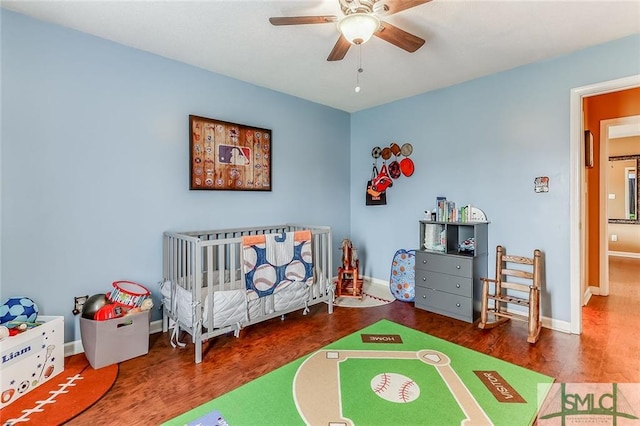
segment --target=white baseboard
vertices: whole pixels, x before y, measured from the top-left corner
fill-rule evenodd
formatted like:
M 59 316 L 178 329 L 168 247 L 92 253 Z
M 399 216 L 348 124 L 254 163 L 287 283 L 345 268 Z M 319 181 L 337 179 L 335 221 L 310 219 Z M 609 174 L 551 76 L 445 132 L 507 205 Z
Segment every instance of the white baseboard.
M 570 322 L 562 321 L 551 318 L 546 317 L 542 317 L 541 320 L 542 326 L 545 328 L 570 334 Z M 368 280 L 375 284 L 385 285 L 389 285 L 388 281 L 383 280 L 364 276 L 363 279 Z M 516 310 L 515 313 L 519 313 Z M 509 311 L 511 309 L 506 309 Z
M 553 330 L 571 334 L 570 333 L 570 323 L 564 321 L 556 320 L 552 318 L 542 317 L 541 320 L 543 327 Z M 72 342 L 65 343 L 64 348 L 65 357 L 85 352 L 81 340 L 72 341 Z M 158 320 L 150 322 L 150 334 L 162 332 L 162 320 Z M 367 276 L 363 276 L 363 279 L 377 285 L 389 285 L 387 281 Z M 597 287 L 589 287 L 589 290 L 595 293 L 594 290 Z
M 542 316 L 540 319 L 542 327 L 545 328 L 566 333 L 571 334 L 570 329 L 570 323 L 563 321 L 558 320 L 551 318 Z M 523 310 L 513 309 L 507 306 L 507 312 L 522 315 L 526 315 L 526 312 L 521 311 Z
M 362 276 L 363 280 L 366 281 L 370 282 L 373 284 L 385 286 L 389 286 L 389 282 L 381 279 L 374 278 L 367 276 Z
M 596 288 L 591 286 L 588 286 L 586 290 L 584 296 L 583 294 L 583 299 L 582 306 L 586 306 L 588 303 L 591 297 L 594 293 L 594 291 L 598 291 L 599 293 L 599 289 Z
M 571 324 L 568 322 L 546 317 L 541 318 L 542 327 L 561 332 L 571 334 Z
M 64 356 L 66 357 L 77 354 L 82 353 L 84 353 L 84 349 L 81 340 L 78 340 L 74 341 L 65 343 L 64 348 Z

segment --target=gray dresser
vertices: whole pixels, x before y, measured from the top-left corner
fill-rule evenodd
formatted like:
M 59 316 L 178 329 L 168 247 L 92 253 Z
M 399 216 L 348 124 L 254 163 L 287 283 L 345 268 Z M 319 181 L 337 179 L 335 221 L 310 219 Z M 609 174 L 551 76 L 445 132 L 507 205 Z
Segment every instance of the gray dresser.
M 468 322 L 473 322 L 479 317 L 480 307 L 481 277 L 487 277 L 487 233 L 488 223 L 468 222 L 464 223 L 450 222 L 420 221 L 420 249 L 416 250 L 415 269 L 415 307 Z M 441 237 L 435 250 L 425 250 L 425 229 L 430 236 L 434 231 Z M 463 243 L 473 237 L 475 242 L 473 251 L 460 251 L 460 246 L 466 247 Z M 430 248 L 434 246 L 426 244 Z

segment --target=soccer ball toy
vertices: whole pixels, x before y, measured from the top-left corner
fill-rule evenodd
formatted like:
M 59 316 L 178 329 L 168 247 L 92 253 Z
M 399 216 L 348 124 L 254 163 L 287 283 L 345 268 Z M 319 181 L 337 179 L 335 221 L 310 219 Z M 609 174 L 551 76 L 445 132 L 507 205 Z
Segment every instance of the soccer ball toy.
M 26 322 L 31 323 L 35 322 L 38 314 L 38 306 L 34 301 L 26 297 L 12 297 L 5 301 L 0 307 L 0 324 L 4 324 L 9 322 L 24 323 Z

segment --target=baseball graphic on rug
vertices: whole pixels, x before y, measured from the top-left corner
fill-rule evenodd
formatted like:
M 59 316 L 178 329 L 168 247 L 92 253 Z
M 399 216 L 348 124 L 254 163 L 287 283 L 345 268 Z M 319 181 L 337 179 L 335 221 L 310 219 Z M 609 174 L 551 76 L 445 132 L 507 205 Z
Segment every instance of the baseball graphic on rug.
M 375 394 L 388 401 L 398 403 L 408 403 L 417 399 L 420 394 L 420 389 L 416 382 L 408 377 L 398 373 L 382 373 L 375 376 L 371 381 L 371 388 Z

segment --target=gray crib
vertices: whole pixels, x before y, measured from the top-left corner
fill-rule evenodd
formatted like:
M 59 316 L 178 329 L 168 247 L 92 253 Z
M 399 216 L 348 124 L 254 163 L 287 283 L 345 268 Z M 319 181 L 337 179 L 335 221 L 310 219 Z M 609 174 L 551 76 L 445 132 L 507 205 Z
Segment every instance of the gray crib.
M 172 345 L 186 346 L 178 340 L 180 330 L 188 332 L 195 346 L 195 362 L 199 364 L 202 360 L 202 343 L 209 339 L 232 331 L 237 338 L 241 328 L 302 309 L 306 315 L 309 306 L 326 302 L 329 314 L 333 312 L 334 285 L 332 281 L 332 239 L 331 228 L 327 226 L 311 226 L 287 224 L 271 226 L 215 230 L 196 232 L 163 232 L 163 280 L 160 285 L 161 289 L 163 310 L 163 332 L 173 329 Z M 310 229 L 313 266 L 313 283 L 302 290 L 297 287 L 264 297 L 254 298 L 248 297 L 243 269 L 243 236 L 292 232 Z

